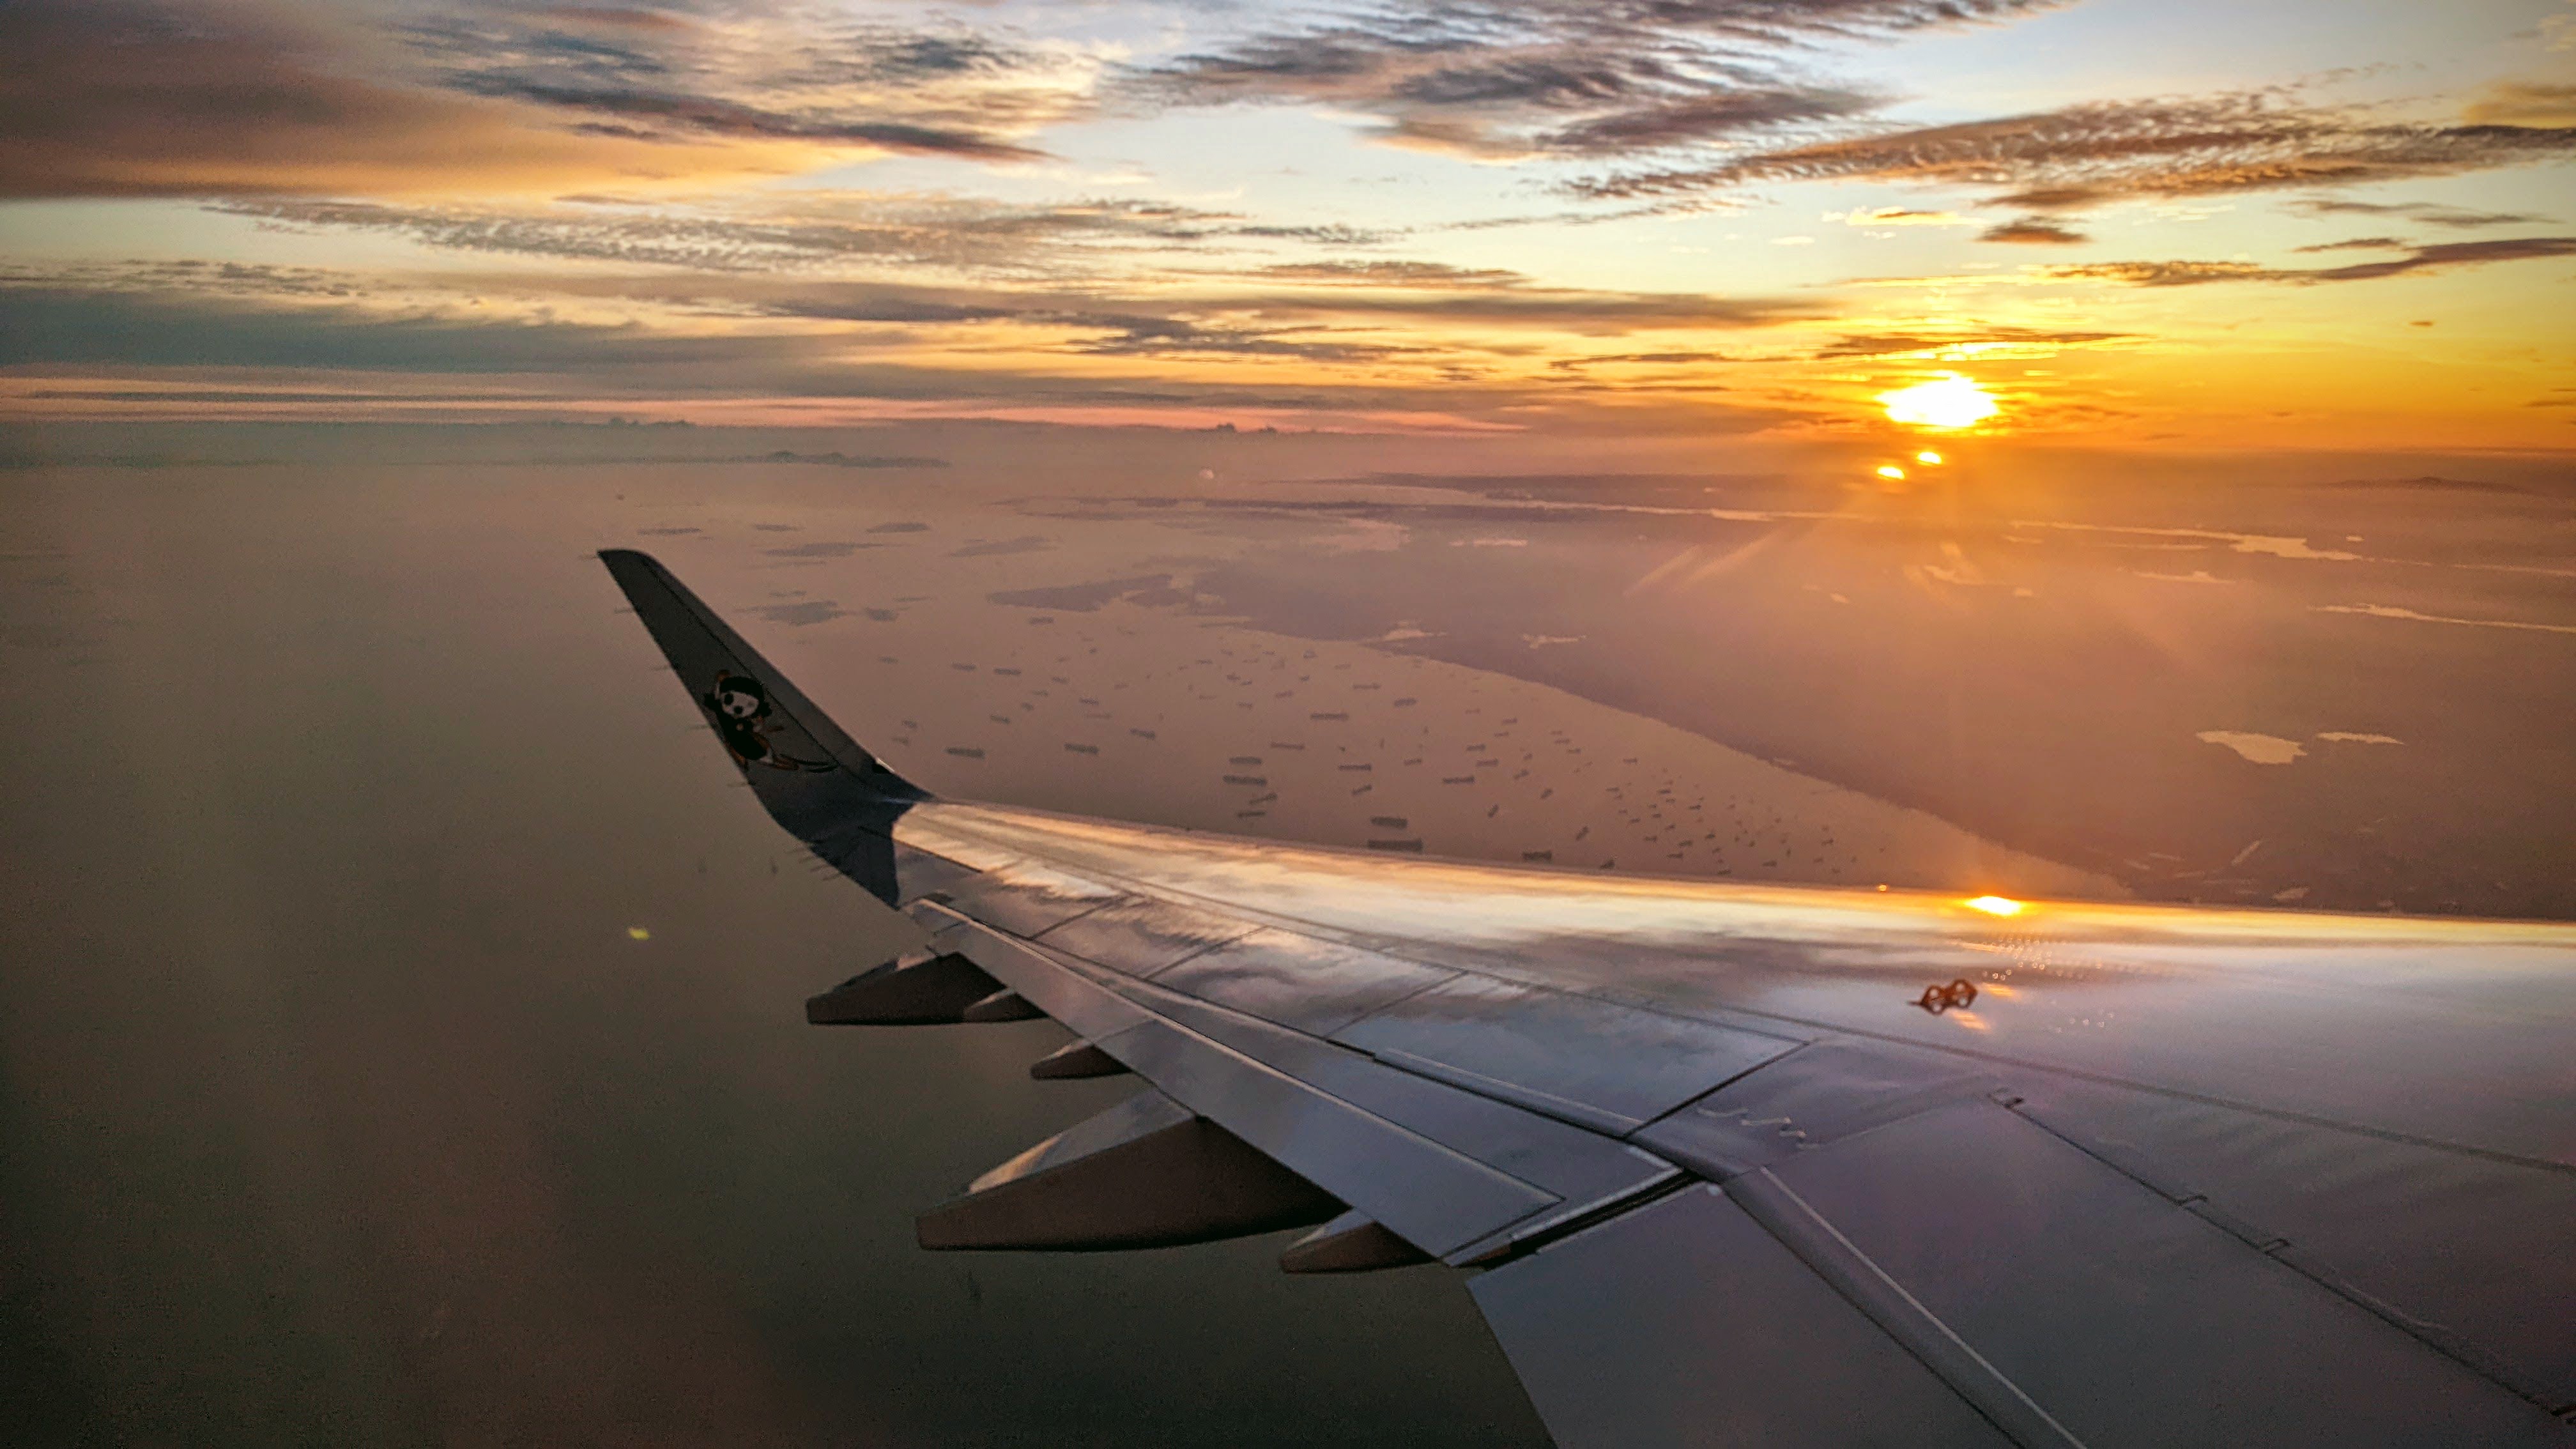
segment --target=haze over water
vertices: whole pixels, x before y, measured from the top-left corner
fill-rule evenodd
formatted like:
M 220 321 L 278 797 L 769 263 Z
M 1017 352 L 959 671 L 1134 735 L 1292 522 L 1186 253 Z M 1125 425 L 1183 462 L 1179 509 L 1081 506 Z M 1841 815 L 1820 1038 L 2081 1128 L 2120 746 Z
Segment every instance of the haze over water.
M 631 1442 L 1207 1444 L 1545 1442 L 1454 1276 L 1429 1271 L 1325 1283 L 1278 1274 L 1273 1241 L 1114 1257 L 934 1257 L 912 1246 L 911 1215 L 1017 1149 L 1124 1095 L 1120 1083 L 1031 1084 L 1021 1069 L 1064 1039 L 1052 1024 L 857 1033 L 806 1027 L 800 1000 L 907 944 L 899 922 L 845 881 L 809 877 L 800 854 L 750 803 L 587 549 L 629 531 L 619 478 L 597 471 L 494 479 L 451 468 L 11 475 L 10 663 L 45 683 L 9 708 L 10 946 L 0 988 L 7 1359 L 17 1443 Z M 742 505 L 788 515 L 794 490 L 753 475 Z
M 1111 434 L 1062 456 L 1042 436 L 952 428 L 784 439 L 812 463 L 562 462 L 576 451 L 640 457 L 631 430 L 537 430 L 479 440 L 480 462 L 363 463 L 422 441 L 269 434 L 235 466 L 42 465 L 13 469 L 6 575 L 12 948 L 0 984 L 11 1359 L 37 1367 L 20 1398 L 48 1440 L 524 1440 L 1385 1444 L 1544 1442 L 1455 1276 L 1430 1270 L 1317 1282 L 1277 1274 L 1273 1240 L 1110 1257 L 937 1257 L 913 1249 L 908 1218 L 988 1165 L 1121 1095 L 1118 1083 L 1031 1084 L 1020 1069 L 1063 1038 L 1052 1025 L 836 1032 L 802 1025 L 799 1000 L 903 946 L 905 929 L 845 881 L 818 876 L 754 806 L 590 554 L 606 544 L 652 547 L 872 748 L 938 791 L 1287 838 L 1692 875 L 2260 901 L 2306 886 L 2309 905 L 2444 907 L 2479 885 L 2520 911 L 2565 915 L 2568 741 L 2540 723 L 2576 671 L 2564 479 L 2489 468 L 2513 528 L 2436 534 L 2416 526 L 2455 486 L 2276 485 L 2250 513 L 2117 489 L 1991 526 L 1947 500 L 1731 475 L 1373 474 L 1362 441 Z M 1994 652 L 2049 650 L 2043 675 L 1987 709 Z M 2194 737 L 2214 724 L 2304 743 L 2279 766 Z M 2318 609 L 2320 599 L 2536 625 L 2515 630 Z M 652 449 L 767 456 L 782 438 L 665 438 Z

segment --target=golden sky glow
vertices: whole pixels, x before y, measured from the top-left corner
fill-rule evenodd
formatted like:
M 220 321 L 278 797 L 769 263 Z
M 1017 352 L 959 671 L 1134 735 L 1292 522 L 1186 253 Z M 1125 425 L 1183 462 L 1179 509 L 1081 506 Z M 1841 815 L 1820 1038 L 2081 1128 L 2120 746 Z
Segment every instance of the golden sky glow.
M 1335 9 L 1004 1 L 965 12 L 827 0 L 547 9 L 422 0 L 398 24 L 360 4 L 39 0 L 0 11 L 0 115 L 0 417 L 601 417 L 826 423 L 927 416 L 1427 432 L 1895 441 L 1910 430 L 2120 447 L 2561 448 L 2576 417 L 2575 32 L 2566 0 L 2352 8 L 2331 28 L 2290 0 L 1857 0 L 1809 13 L 1728 0 L 1642 12 L 1554 2 L 1485 10 L 1402 0 L 1357 30 Z

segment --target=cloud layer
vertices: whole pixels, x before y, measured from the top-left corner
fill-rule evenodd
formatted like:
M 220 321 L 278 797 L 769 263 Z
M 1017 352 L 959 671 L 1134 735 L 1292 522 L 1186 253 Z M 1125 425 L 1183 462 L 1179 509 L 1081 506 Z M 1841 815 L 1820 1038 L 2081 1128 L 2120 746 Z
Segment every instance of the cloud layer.
M 1872 181 L 1982 189 L 1998 204 L 2039 211 L 2075 210 L 2122 200 L 2351 186 L 2450 175 L 2576 155 L 2576 130 L 2482 123 L 2444 124 L 2387 121 L 2353 109 L 2294 105 L 2267 94 L 2089 103 L 2029 114 L 1745 152 L 1712 165 L 1635 171 L 1578 182 L 1575 190 L 1592 198 L 1622 200 L 1699 197 L 1763 183 Z
M 0 197 L 263 194 L 534 190 L 606 177 L 647 178 L 784 169 L 783 159 L 755 148 L 650 145 L 631 138 L 555 130 L 527 108 L 370 74 L 351 64 L 347 38 L 271 7 L 216 3 L 184 11 L 138 0 L 29 1 L 0 8 Z
M 2052 267 L 2049 276 L 2069 280 L 2100 280 L 2145 287 L 2193 286 L 2224 282 L 2262 281 L 2300 284 L 2376 280 L 2416 273 L 2504 262 L 2576 256 L 2576 237 L 2560 236 L 2489 240 L 2410 246 L 2385 238 L 2363 238 L 2302 251 L 2391 248 L 2401 251 L 2397 257 L 2327 268 L 2278 268 L 2250 262 L 2204 261 L 2108 262 Z
M 669 183 L 806 171 L 835 158 L 894 152 L 1004 163 L 1041 155 L 1019 138 L 1086 108 L 1096 66 L 1072 48 L 1008 47 L 967 32 L 920 31 L 752 9 L 715 21 L 644 9 L 476 7 L 445 14 L 422 11 L 390 34 L 369 33 L 341 17 L 253 0 L 20 0 L 0 7 L 0 196 L 153 195 L 205 196 L 536 193 L 580 185 Z
M 2138 72 L 2179 77 L 2170 96 L 2083 100 L 2052 64 L 1966 76 L 1958 57 L 2009 55 L 2010 39 L 1957 40 L 2070 8 L 2053 0 L 1318 0 L 1251 8 L 1165 0 L 1101 7 L 1007 0 L 942 11 L 921 0 L 677 0 L 650 6 L 474 0 L 0 0 L 0 198 L 169 197 L 183 205 L 19 210 L 48 249 L 0 265 L 0 412 L 178 397 L 268 407 L 358 395 L 503 408 L 823 406 L 1120 419 L 1327 418 L 1334 425 L 1868 432 L 1888 425 L 1874 397 L 1939 370 L 1978 370 L 2010 395 L 2005 427 L 2150 415 L 2153 381 L 2239 328 L 2257 298 L 2220 281 L 2306 286 L 2498 268 L 2497 288 L 2556 281 L 2570 245 L 2566 223 L 2507 179 L 2576 158 L 2557 80 L 2458 70 L 2449 95 L 2390 98 L 2393 72 L 2322 68 L 2268 90 L 2191 94 L 2185 42 Z M 2352 292 L 2355 336 L 2439 320 L 2395 309 L 2468 288 L 2400 285 Z M 2513 306 L 2533 334 L 2481 356 L 2551 356 L 2546 305 Z M 2055 47 L 2087 34 L 2082 12 L 2040 21 Z M 2407 330 L 2398 358 L 2454 336 Z M 1289 109 L 1298 121 L 1247 124 L 1241 112 Z M 2039 98 L 1997 116 L 1997 94 Z
M 917 31 L 824 10 L 735 11 L 718 18 L 688 18 L 657 12 L 492 7 L 415 20 L 400 33 L 440 86 L 467 94 L 512 100 L 567 113 L 590 131 L 665 142 L 712 138 L 863 148 L 982 161 L 1029 161 L 1044 154 L 1019 138 L 1087 111 L 1096 65 L 1076 49 L 1010 43 L 962 28 Z
M 1129 74 L 1125 93 L 1144 104 L 1326 103 L 1371 115 L 1382 139 L 1485 157 L 1604 157 L 1725 141 L 1793 125 L 1847 120 L 1877 109 L 1887 98 L 1867 87 L 1807 75 L 1798 62 L 1820 42 L 1884 39 L 1914 31 L 2004 21 L 2056 6 L 2056 0 L 1539 0 L 1518 4 L 1432 2 L 1379 6 L 1338 20 L 1274 29 Z

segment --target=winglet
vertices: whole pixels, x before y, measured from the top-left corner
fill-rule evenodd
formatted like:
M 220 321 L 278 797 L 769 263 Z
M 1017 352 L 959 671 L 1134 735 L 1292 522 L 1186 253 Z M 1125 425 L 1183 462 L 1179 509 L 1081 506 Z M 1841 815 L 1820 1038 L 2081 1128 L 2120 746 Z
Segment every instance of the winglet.
M 894 821 L 913 803 L 931 798 L 862 748 L 655 559 L 637 550 L 607 549 L 599 556 L 765 808 L 781 826 L 889 904 L 897 900 L 890 833 Z

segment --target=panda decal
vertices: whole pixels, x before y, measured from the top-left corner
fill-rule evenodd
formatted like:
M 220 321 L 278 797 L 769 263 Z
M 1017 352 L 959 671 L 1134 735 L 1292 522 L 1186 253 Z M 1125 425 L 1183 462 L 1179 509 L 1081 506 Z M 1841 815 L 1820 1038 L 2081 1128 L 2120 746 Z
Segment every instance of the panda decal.
M 701 701 L 712 714 L 724 743 L 737 762 L 746 766 L 757 763 L 781 770 L 823 772 L 837 768 L 831 760 L 804 760 L 782 754 L 772 747 L 767 737 L 778 729 L 767 692 L 757 679 L 723 670 Z

